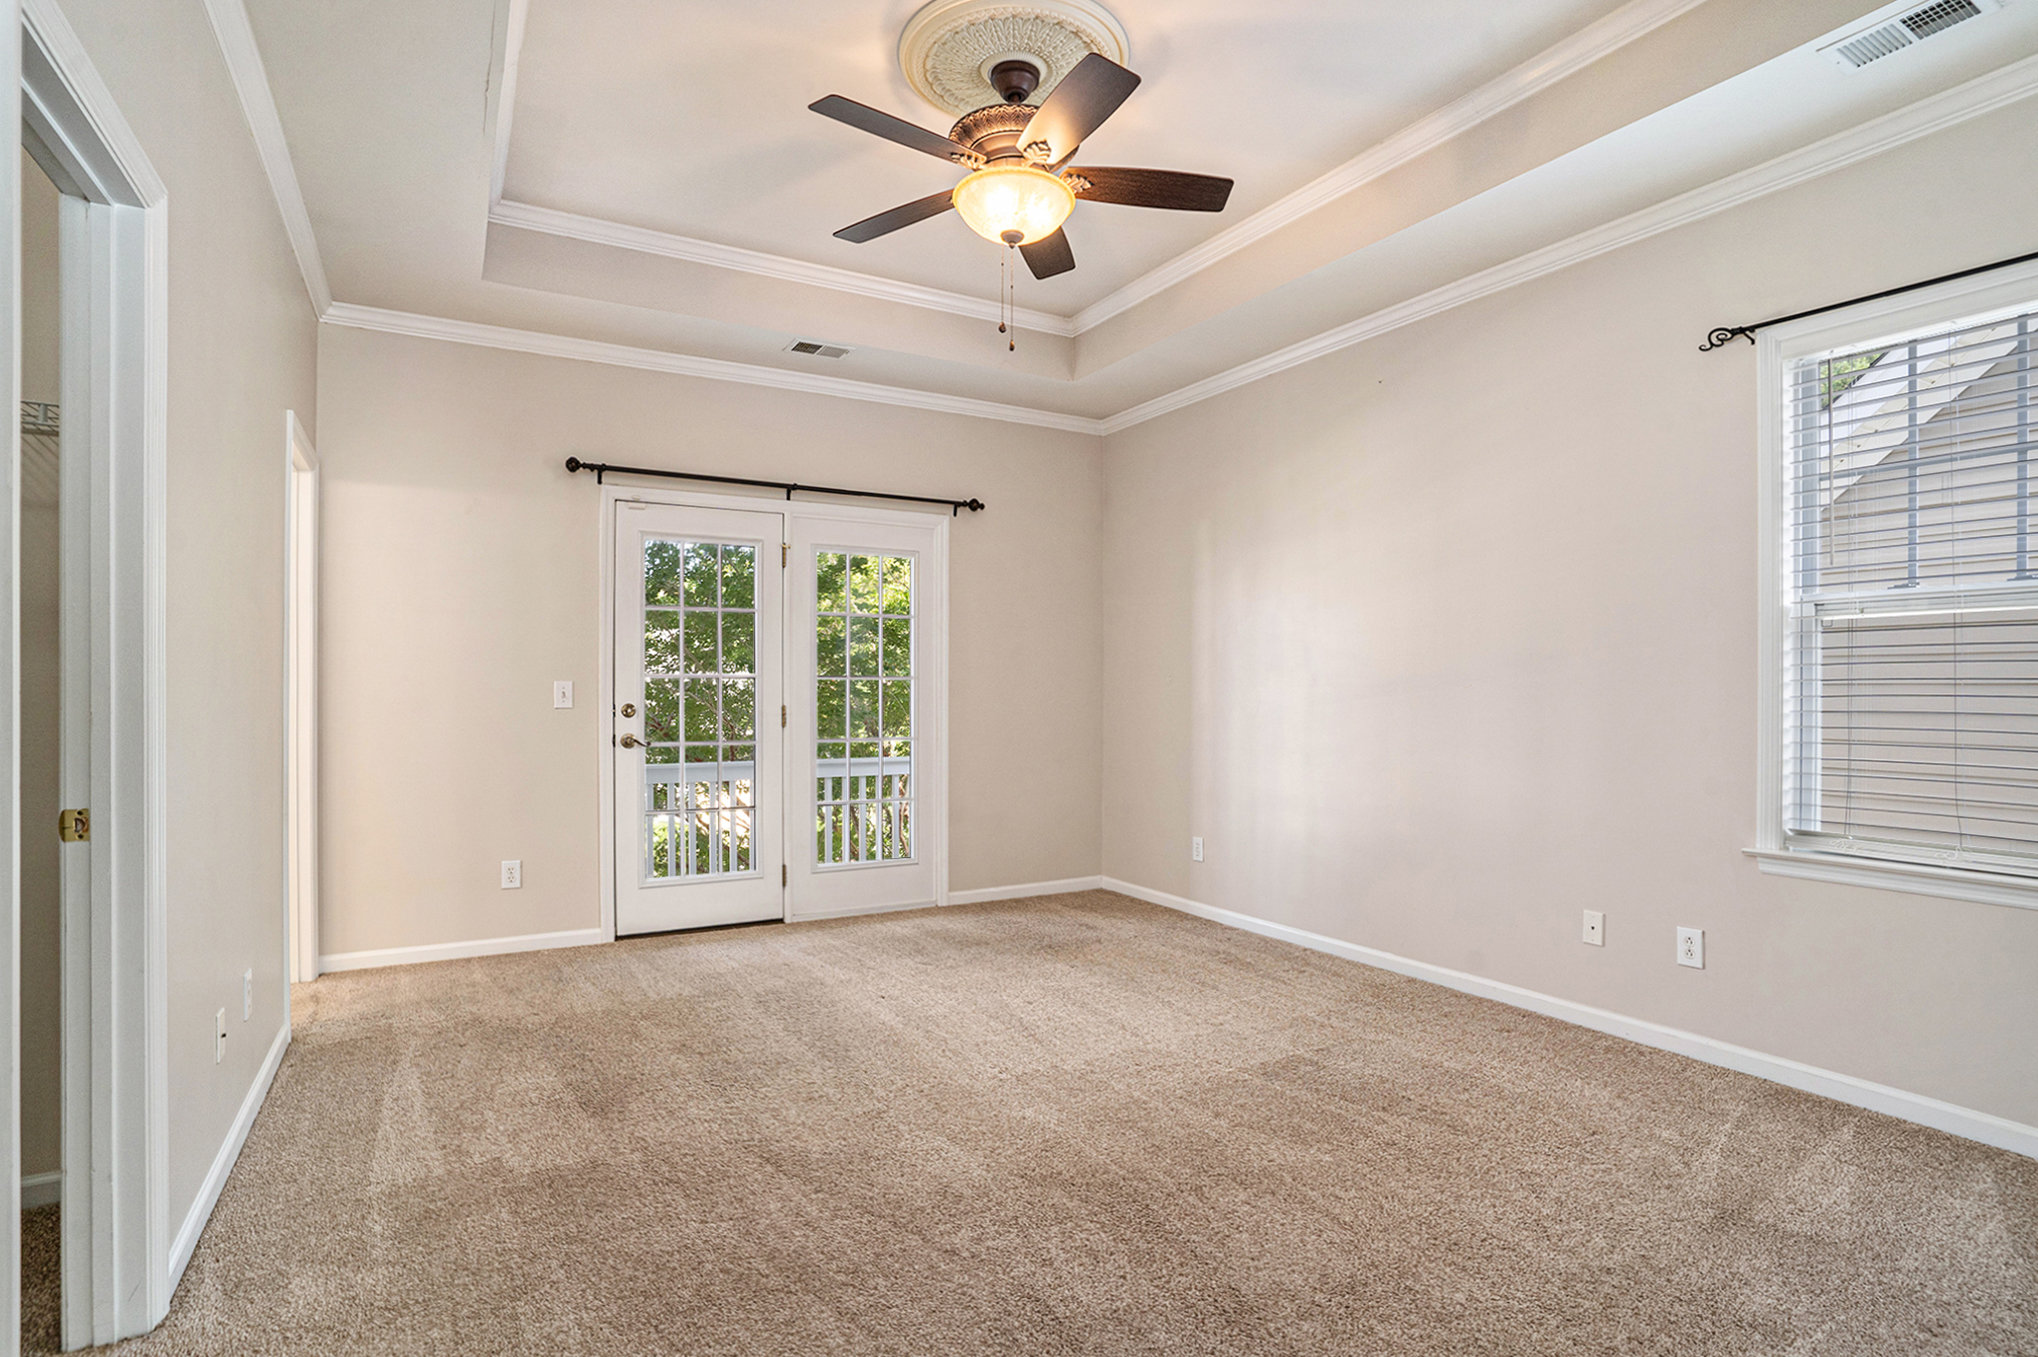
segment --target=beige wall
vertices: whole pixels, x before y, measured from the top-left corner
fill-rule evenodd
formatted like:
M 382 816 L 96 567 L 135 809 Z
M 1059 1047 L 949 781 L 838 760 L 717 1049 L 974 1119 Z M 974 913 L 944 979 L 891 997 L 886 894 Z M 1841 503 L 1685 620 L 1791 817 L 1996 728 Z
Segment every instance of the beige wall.
M 54 829 L 59 793 L 58 512 L 56 440 L 44 435 L 23 435 L 20 510 L 20 763 L 21 1173 L 31 1176 L 61 1169 L 61 1014 L 59 848 Z M 58 191 L 25 152 L 21 157 L 22 215 L 22 400 L 58 403 Z
M 951 887 L 960 890 L 1096 874 L 1099 869 L 1098 440 L 1002 423 L 325 326 L 321 330 L 319 448 L 323 479 L 321 634 L 322 953 L 330 954 L 590 928 L 599 924 L 598 487 L 562 470 L 567 457 L 981 497 L 990 508 L 955 521 L 951 542 Z M 497 864 L 522 859 L 525 886 L 502 891 Z M 576 707 L 554 711 L 550 683 L 574 680 Z
M 62 0 L 63 9 L 169 191 L 169 426 L 167 506 L 169 1088 L 171 1229 L 180 1226 L 284 1018 L 284 871 L 282 710 L 285 410 L 314 419 L 316 324 L 271 191 L 200 0 Z M 227 1008 L 229 1035 L 224 1062 L 213 1062 L 214 1010 Z M 241 976 L 254 970 L 254 1018 L 241 1021 Z
M 1145 886 L 2038 1124 L 2038 912 L 1761 876 L 1755 866 L 1756 569 L 1755 364 L 1748 346 L 1699 355 L 1704 331 L 2030 250 L 2038 193 L 2028 156 L 2038 137 L 2037 100 L 1789 191 L 1418 324 L 1112 437 L 1106 450 L 1104 871 Z M 1676 925 L 1706 928 L 1707 969 L 1680 969 L 1671 960 Z M 1581 908 L 1607 912 L 1605 948 L 1579 943 Z M 1206 836 L 1207 862 L 1190 864 L 1190 835 Z

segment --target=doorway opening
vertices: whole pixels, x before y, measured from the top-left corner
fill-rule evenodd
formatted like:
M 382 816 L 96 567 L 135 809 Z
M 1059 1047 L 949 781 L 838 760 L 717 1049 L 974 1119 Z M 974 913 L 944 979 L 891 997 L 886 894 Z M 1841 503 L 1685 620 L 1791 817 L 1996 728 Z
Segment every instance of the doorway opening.
M 21 362 L 19 547 L 17 552 L 19 703 L 19 1155 L 22 1249 L 21 1347 L 24 1352 L 52 1351 L 62 1342 L 58 1320 L 60 1207 L 62 1179 L 62 844 L 53 829 L 62 799 L 61 442 L 59 190 L 26 152 L 21 154 Z

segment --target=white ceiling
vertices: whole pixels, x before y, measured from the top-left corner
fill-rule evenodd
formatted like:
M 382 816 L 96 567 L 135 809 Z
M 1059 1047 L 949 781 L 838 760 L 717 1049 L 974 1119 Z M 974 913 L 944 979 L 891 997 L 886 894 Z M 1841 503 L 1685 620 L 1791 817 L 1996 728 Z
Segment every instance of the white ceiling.
M 949 119 L 914 96 L 897 69 L 894 44 L 916 0 L 318 0 L 247 0 L 247 11 L 332 293 L 361 322 L 368 308 L 620 345 L 677 362 L 743 363 L 746 373 L 810 375 L 1092 420 L 1164 403 L 1416 303 L 1425 294 L 1882 117 L 1919 130 L 1944 123 L 1904 112 L 1945 91 L 1972 116 L 1983 104 L 1957 91 L 1980 80 L 2016 99 L 2037 92 L 2038 6 L 2016 3 L 1860 72 L 1844 72 L 1812 51 L 1820 40 L 1902 6 L 1862 0 L 1423 0 L 1120 0 L 1141 87 L 1081 158 L 1228 174 L 1239 181 L 1229 211 L 1215 217 L 1083 204 L 1070 224 L 1079 270 L 1043 284 L 1022 274 L 1020 351 L 1010 353 L 990 322 L 998 251 L 946 218 L 859 248 L 832 239 L 834 228 L 953 182 L 947 166 L 807 112 L 821 93 L 841 93 L 944 132 Z M 850 345 L 850 357 L 823 367 L 784 352 L 795 336 Z
M 952 185 L 961 175 L 941 162 L 829 121 L 806 109 L 823 94 L 840 93 L 945 134 L 952 119 L 914 94 L 898 69 L 897 39 L 917 0 L 825 4 L 804 0 L 529 0 L 502 196 L 508 199 L 972 294 L 995 292 L 998 252 L 949 216 L 858 246 L 833 239 L 836 228 Z M 1620 0 L 1254 0 L 1118 0 L 1113 9 L 1130 34 L 1130 65 L 1144 80 L 1129 102 L 1085 146 L 1080 160 L 1217 173 L 1238 181 L 1228 211 L 1213 216 L 1083 204 L 1068 227 L 1079 268 L 1046 283 L 1021 277 L 1022 304 L 1068 314 L 1311 180 L 1402 126 L 1510 68 L 1615 8 Z

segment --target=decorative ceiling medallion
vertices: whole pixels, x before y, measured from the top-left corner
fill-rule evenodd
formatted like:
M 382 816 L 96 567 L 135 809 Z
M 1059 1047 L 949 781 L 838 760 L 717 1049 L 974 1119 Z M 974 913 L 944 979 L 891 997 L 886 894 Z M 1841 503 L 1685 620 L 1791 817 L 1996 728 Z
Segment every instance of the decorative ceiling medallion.
M 902 71 L 917 93 L 952 116 L 1004 102 L 989 78 L 993 68 L 1005 60 L 1025 60 L 1040 70 L 1041 79 L 1026 101 L 1037 106 L 1081 58 L 1094 52 L 1122 65 L 1128 60 L 1128 44 L 1124 28 L 1104 8 L 1087 0 L 1032 0 L 1023 4 L 1004 0 L 933 0 L 907 22 L 898 51 Z

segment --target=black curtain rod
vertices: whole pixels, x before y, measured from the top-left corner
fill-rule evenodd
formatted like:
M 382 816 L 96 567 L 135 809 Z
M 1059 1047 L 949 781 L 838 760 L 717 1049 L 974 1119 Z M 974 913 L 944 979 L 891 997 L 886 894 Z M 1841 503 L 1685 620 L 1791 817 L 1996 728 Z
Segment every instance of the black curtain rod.
M 1746 337 L 1752 345 L 1757 331 L 1827 312 L 1965 278 L 1997 269 L 2038 260 L 2038 251 L 1865 295 L 1744 326 L 1714 328 L 1709 334 L 1708 341 L 1700 346 L 1700 352 L 1706 352 L 1719 348 L 1737 337 Z
M 842 488 L 758 479 L 586 462 L 576 457 L 568 457 L 564 465 L 570 474 L 585 470 L 596 472 L 598 483 L 602 483 L 607 474 L 622 474 L 779 489 L 789 501 L 795 491 L 831 495 L 881 499 L 895 501 L 949 506 L 953 517 L 966 508 L 974 512 L 985 509 L 983 502 L 974 498 L 963 500 Z

